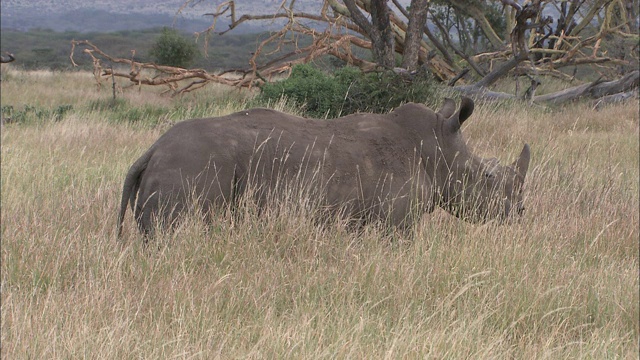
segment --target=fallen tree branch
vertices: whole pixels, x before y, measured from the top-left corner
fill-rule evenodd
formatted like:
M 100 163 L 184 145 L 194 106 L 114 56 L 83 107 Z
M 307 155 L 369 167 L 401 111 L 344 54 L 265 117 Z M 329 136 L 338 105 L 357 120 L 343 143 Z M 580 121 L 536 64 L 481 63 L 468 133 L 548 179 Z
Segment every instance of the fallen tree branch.
M 617 80 L 613 81 L 603 82 L 594 86 L 594 87 L 589 90 L 590 97 L 595 98 L 599 98 L 619 93 L 627 92 L 631 90 L 639 87 L 640 83 L 640 71 L 637 70 L 632 72 Z
M 454 86 L 457 81 L 465 76 L 470 70 L 467 68 L 465 68 L 457 75 L 448 82 L 448 86 Z
M 556 104 L 581 98 L 586 97 L 594 99 L 599 99 L 607 96 L 629 91 L 636 89 L 640 86 L 640 71 L 637 70 L 617 80 L 605 82 L 599 79 L 591 83 L 581 85 L 550 94 L 541 95 L 534 98 L 534 102 L 539 103 L 543 103 Z
M 208 73 L 204 70 L 200 69 L 187 69 L 150 63 L 137 62 L 132 59 L 116 58 L 105 53 L 96 46 L 87 40 L 72 40 L 72 47 L 70 57 L 73 66 L 78 66 L 74 59 L 75 49 L 79 46 L 85 46 L 83 53 L 88 54 L 91 58 L 93 62 L 93 70 L 97 85 L 101 86 L 102 78 L 112 76 L 128 79 L 134 85 L 167 85 L 174 91 L 174 95 L 191 91 L 209 83 L 217 83 L 234 86 L 242 79 L 235 79 Z M 112 63 L 116 63 L 129 65 L 130 69 L 128 73 L 117 71 L 111 68 L 103 68 L 102 64 L 103 60 L 107 60 Z M 156 71 L 156 76 L 145 76 L 142 72 L 143 69 Z M 187 80 L 193 82 L 177 90 L 177 83 Z
M 264 41 L 259 45 L 250 62 L 252 69 L 245 70 L 225 71 L 218 74 L 212 74 L 202 69 L 187 69 L 150 63 L 137 62 L 132 59 L 117 58 L 107 54 L 87 40 L 72 40 L 72 47 L 70 57 L 73 66 L 78 66 L 74 59 L 75 49 L 80 46 L 86 47 L 83 52 L 91 57 L 93 64 L 93 70 L 97 85 L 101 88 L 102 78 L 112 76 L 128 79 L 133 85 L 168 86 L 173 96 L 198 89 L 210 83 L 217 83 L 237 87 L 251 87 L 273 77 L 291 70 L 292 66 L 311 61 L 321 56 L 328 54 L 359 67 L 364 71 L 371 71 L 377 68 L 377 64 L 353 56 L 350 47 L 352 45 L 363 48 L 370 48 L 371 43 L 354 35 L 336 34 L 326 30 L 321 33 L 309 28 L 299 27 L 293 23 L 290 29 L 297 32 L 311 36 L 314 40 L 312 45 L 284 54 L 264 65 L 259 66 L 256 59 L 262 52 L 268 41 L 277 38 L 277 36 Z M 130 71 L 126 72 L 109 69 L 102 67 L 102 61 L 129 65 Z M 148 70 L 156 72 L 154 76 L 145 76 L 142 70 Z M 181 81 L 190 81 L 185 86 L 177 86 Z
M 562 103 L 568 101 L 577 99 L 583 96 L 594 86 L 602 81 L 599 79 L 591 83 L 584 84 L 549 94 L 539 95 L 534 98 L 534 102 L 539 103 L 557 104 Z
M 640 71 L 636 70 L 617 80 L 611 81 L 604 81 L 598 79 L 590 83 L 583 84 L 552 93 L 535 96 L 532 99 L 534 104 L 551 104 L 555 105 L 584 98 L 588 98 L 607 103 L 624 100 L 631 97 L 638 92 L 640 85 Z M 452 87 L 456 91 L 479 100 L 491 101 L 509 99 L 516 99 L 515 95 L 499 92 L 492 91 L 486 87 L 466 86 Z
M 639 95 L 638 89 L 635 90 L 624 92 L 619 93 L 605 96 L 593 101 L 593 109 L 598 110 L 607 105 L 613 104 L 620 103 L 633 98 L 638 99 Z

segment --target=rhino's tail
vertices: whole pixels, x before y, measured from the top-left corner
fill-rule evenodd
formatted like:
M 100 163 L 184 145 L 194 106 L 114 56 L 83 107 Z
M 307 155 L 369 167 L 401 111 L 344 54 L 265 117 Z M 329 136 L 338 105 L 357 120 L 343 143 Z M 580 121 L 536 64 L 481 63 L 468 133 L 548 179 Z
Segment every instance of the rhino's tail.
M 137 194 L 140 182 L 140 177 L 146 168 L 149 161 L 153 153 L 153 149 L 149 149 L 146 153 L 139 158 L 130 168 L 125 178 L 122 195 L 119 214 L 117 222 L 117 237 L 120 238 L 122 231 L 125 213 L 126 213 L 128 203 Z

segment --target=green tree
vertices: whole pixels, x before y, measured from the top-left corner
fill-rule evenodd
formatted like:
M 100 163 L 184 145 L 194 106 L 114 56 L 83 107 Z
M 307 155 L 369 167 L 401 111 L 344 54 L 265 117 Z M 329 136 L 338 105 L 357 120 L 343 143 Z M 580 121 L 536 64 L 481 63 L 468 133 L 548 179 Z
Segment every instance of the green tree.
M 180 34 L 174 29 L 164 28 L 160 36 L 150 49 L 149 55 L 157 64 L 186 68 L 191 64 L 199 52 L 195 44 Z

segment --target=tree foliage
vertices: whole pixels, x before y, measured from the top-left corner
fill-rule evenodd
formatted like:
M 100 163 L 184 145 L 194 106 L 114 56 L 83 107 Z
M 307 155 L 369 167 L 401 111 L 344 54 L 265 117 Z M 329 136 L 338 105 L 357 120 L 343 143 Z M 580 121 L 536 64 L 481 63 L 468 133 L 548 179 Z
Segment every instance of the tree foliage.
M 198 49 L 194 42 L 182 36 L 176 29 L 164 28 L 157 40 L 150 49 L 149 54 L 158 64 L 163 65 L 176 67 L 187 68 L 193 61 L 198 54 Z
M 435 105 L 440 101 L 437 95 L 435 81 L 425 72 L 420 72 L 409 76 L 397 74 L 393 72 L 376 72 L 365 74 L 355 67 L 344 67 L 335 71 L 331 74 L 326 73 L 308 64 L 301 64 L 293 67 L 291 74 L 286 80 L 264 84 L 261 88 L 261 92 L 256 100 L 260 102 L 274 102 L 283 97 L 304 107 L 305 113 L 316 118 L 333 118 L 358 112 L 364 112 L 385 113 L 406 102 L 417 102 Z

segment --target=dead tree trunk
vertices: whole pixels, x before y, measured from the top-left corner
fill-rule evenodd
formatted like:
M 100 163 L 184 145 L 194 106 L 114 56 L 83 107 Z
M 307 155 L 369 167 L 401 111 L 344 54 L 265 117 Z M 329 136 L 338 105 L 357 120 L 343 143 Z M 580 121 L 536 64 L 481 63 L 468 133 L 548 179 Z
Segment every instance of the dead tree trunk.
M 615 94 L 622 93 L 626 92 L 632 89 L 637 88 L 640 84 L 640 71 L 636 70 L 615 81 L 603 82 L 594 86 L 589 92 L 589 95 L 593 98 L 598 98 Z
M 371 16 L 371 21 L 369 21 L 359 8 L 355 0 L 345 0 L 344 2 L 354 23 L 364 31 L 371 41 L 374 60 L 379 64 L 387 68 L 394 68 L 395 56 L 394 46 L 395 42 L 390 20 L 390 10 L 385 0 L 372 0 L 365 3 L 370 7 L 369 12 Z
M 593 102 L 593 110 L 599 110 L 603 107 L 610 104 L 614 104 L 623 102 L 629 99 L 635 98 L 638 99 L 640 95 L 637 88 L 634 90 L 622 93 L 619 93 L 612 95 L 605 96 L 594 101 Z
M 637 70 L 628 74 L 622 78 L 614 81 L 603 82 L 599 80 L 553 93 L 537 96 L 533 98 L 534 102 L 539 103 L 558 104 L 564 102 L 586 97 L 594 99 L 599 99 L 604 97 L 628 92 L 640 86 L 640 71 Z
M 409 18 L 407 28 L 404 44 L 404 52 L 401 66 L 405 69 L 411 71 L 416 70 L 418 66 L 418 56 L 420 51 L 423 31 L 427 16 L 427 10 L 428 0 L 412 0 L 410 5 L 412 10 L 409 14 Z

